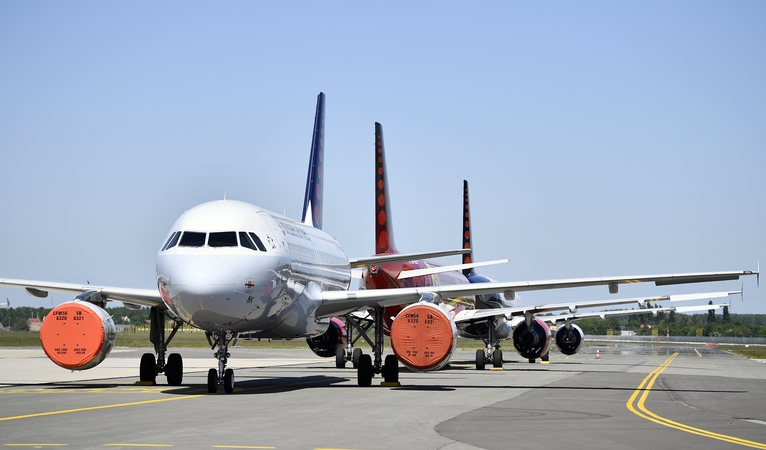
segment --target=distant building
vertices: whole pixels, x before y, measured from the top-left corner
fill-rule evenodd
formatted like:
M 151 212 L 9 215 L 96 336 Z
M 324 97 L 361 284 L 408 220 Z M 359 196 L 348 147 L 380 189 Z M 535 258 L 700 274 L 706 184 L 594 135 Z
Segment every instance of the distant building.
M 29 318 L 28 320 L 27 318 L 27 323 L 29 331 L 34 332 L 40 332 L 42 322 L 40 319 L 36 318 Z

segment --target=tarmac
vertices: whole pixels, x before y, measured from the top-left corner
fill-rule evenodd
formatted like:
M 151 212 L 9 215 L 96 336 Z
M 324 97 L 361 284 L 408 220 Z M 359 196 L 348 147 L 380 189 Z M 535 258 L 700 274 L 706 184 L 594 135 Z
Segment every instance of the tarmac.
M 550 364 L 530 364 L 506 348 L 503 371 L 473 369 L 474 351 L 457 351 L 447 369 L 429 373 L 400 372 L 401 387 L 382 387 L 378 376 L 369 388 L 358 388 L 354 368 L 336 369 L 334 359 L 322 359 L 307 350 L 262 350 L 230 348 L 229 367 L 235 369 L 236 386 L 233 394 L 207 394 L 206 371 L 216 364 L 210 349 L 179 349 L 184 358 L 184 381 L 181 387 L 168 387 L 160 376 L 156 386 L 137 386 L 139 359 L 144 349 L 116 349 L 100 366 L 84 372 L 70 372 L 53 365 L 39 349 L 0 349 L 0 447 L 45 448 L 59 446 L 78 449 L 155 448 L 209 449 L 213 448 L 338 449 L 534 449 L 564 447 L 596 449 L 705 448 L 766 448 L 766 364 L 702 346 L 622 344 L 596 344 L 571 357 L 552 352 Z

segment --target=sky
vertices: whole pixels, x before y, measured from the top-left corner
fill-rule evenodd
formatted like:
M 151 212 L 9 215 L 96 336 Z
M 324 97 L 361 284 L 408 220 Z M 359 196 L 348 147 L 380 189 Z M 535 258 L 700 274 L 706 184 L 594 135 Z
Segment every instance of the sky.
M 478 270 L 501 281 L 755 269 L 766 253 L 763 170 L 766 164 L 766 3 L 760 1 L 528 2 L 200 2 L 2 2 L 0 8 L 0 277 L 138 288 L 155 288 L 155 257 L 176 218 L 195 205 L 227 196 L 300 220 L 317 93 L 326 93 L 324 230 L 337 238 L 351 258 L 374 254 L 374 121 L 383 124 L 396 245 L 403 253 L 460 248 L 463 179 L 469 180 L 475 260 L 511 259 L 509 263 Z M 606 287 L 523 293 L 521 304 L 609 298 Z M 741 289 L 741 282 L 671 287 L 621 286 L 623 297 Z M 731 313 L 766 313 L 766 291 L 751 277 L 744 280 L 745 299 L 732 298 Z M 65 294 L 37 300 L 18 290 L 0 289 L 0 303 L 9 298 L 13 306 L 50 306 L 70 300 Z M 458 257 L 440 259 L 442 264 L 458 264 Z

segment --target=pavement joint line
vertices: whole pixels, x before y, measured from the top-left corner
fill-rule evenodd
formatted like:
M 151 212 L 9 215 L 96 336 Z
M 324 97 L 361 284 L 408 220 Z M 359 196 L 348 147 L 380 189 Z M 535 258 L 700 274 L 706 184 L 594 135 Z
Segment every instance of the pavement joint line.
M 271 446 L 254 446 L 232 445 L 215 445 L 211 447 L 213 448 L 226 449 L 274 449 L 277 447 Z
M 766 443 L 762 443 L 743 439 L 732 436 L 717 433 L 676 422 L 658 415 L 652 412 L 646 408 L 645 402 L 657 378 L 669 367 L 672 362 L 680 353 L 676 352 L 671 356 L 658 367 L 647 375 L 631 396 L 626 405 L 628 409 L 639 417 L 664 426 L 700 436 L 748 447 L 766 450 Z M 638 409 L 634 406 L 634 402 Z
M 68 444 L 50 443 L 20 443 L 18 444 L 4 444 L 5 447 L 59 447 L 68 446 Z

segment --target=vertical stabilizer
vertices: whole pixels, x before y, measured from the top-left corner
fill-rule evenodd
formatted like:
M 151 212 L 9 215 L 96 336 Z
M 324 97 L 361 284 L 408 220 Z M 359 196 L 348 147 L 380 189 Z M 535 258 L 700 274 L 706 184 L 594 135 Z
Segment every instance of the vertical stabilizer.
M 390 209 L 388 185 L 383 138 L 382 126 L 376 122 L 375 125 L 375 222 L 376 226 L 375 231 L 375 238 L 376 254 L 393 253 L 398 253 L 394 243 L 393 227 Z
M 318 96 L 315 117 L 310 159 L 307 178 L 302 218 L 302 223 L 313 226 L 318 229 L 322 229 L 322 207 L 323 185 L 324 131 L 325 120 L 324 122 L 325 95 L 320 92 Z
M 468 184 L 467 180 L 464 180 L 464 196 L 463 219 L 463 243 L 462 248 L 467 249 L 471 249 L 472 247 L 470 225 L 470 217 L 469 194 Z M 468 264 L 473 262 L 472 252 L 463 255 L 463 264 Z M 463 275 L 467 277 L 473 273 L 473 268 L 468 269 L 463 269 Z

